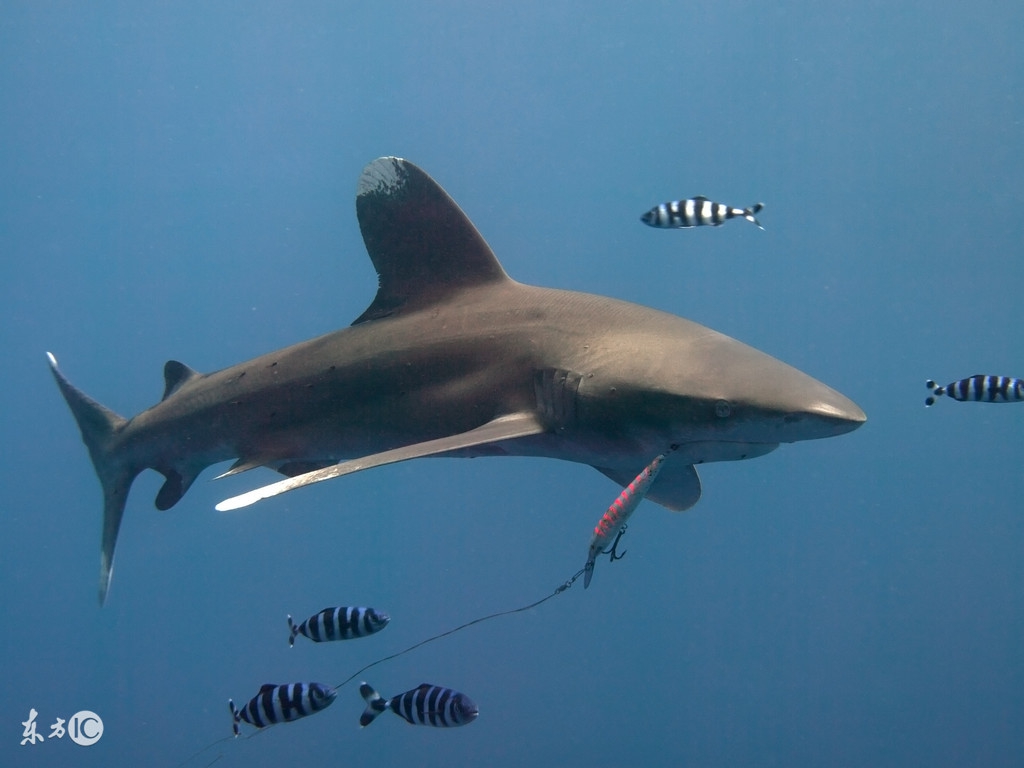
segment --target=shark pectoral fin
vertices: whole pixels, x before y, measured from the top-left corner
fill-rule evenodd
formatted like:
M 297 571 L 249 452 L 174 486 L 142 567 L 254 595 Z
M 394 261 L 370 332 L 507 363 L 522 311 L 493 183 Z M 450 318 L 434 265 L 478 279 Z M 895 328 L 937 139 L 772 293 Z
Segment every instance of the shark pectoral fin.
M 669 459 L 664 462 L 657 477 L 645 497 L 673 511 L 684 511 L 694 506 L 701 497 L 701 483 L 693 464 L 677 463 Z M 596 467 L 600 472 L 624 487 L 634 480 L 636 474 L 629 470 L 620 470 Z
M 347 461 L 280 481 L 225 500 L 214 507 L 219 511 L 234 510 L 297 488 L 363 470 L 416 458 L 439 455 L 482 445 L 539 434 L 546 430 L 533 413 L 522 413 L 500 417 L 467 432 L 405 446 Z
M 667 460 L 647 494 L 647 498 L 652 500 L 672 511 L 684 511 L 694 506 L 700 499 L 702 492 L 700 479 L 695 468 L 692 464 L 674 464 Z
M 274 468 L 277 472 L 290 478 L 322 469 L 330 466 L 334 466 L 336 462 L 328 460 L 323 461 L 305 460 L 294 460 L 282 463 Z

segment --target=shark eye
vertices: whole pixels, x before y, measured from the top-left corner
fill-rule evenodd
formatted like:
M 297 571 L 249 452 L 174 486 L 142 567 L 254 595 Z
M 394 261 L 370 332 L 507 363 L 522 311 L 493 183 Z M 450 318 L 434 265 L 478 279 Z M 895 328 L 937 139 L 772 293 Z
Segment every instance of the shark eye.
M 732 407 L 728 401 L 724 400 L 718 400 L 715 404 L 715 413 L 718 418 L 726 418 L 730 416 L 732 412 Z

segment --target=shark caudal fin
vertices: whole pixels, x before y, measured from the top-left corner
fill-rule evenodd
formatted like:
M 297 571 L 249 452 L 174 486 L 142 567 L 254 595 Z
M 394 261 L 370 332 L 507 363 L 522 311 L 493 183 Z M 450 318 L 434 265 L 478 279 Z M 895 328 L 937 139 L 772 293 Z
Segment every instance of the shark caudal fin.
M 59 370 L 55 356 L 47 351 L 47 356 L 53 376 L 77 422 L 103 490 L 104 504 L 99 591 L 100 604 L 104 604 L 110 583 L 115 545 L 123 514 L 129 489 L 135 477 L 141 470 L 126 465 L 113 454 L 110 446 L 113 437 L 126 424 L 127 420 L 93 400 L 73 386 Z

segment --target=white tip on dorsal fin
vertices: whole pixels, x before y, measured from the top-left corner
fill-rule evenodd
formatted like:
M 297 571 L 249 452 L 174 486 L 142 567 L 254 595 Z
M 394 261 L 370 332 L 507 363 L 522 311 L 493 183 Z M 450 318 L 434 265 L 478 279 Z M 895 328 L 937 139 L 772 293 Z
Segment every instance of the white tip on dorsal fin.
M 356 200 L 357 216 L 366 248 L 379 277 L 379 288 L 373 303 L 353 324 L 381 318 L 443 301 L 461 289 L 484 283 L 507 280 L 507 276 L 491 249 L 466 215 L 437 182 L 414 164 L 398 157 L 382 157 L 366 165 L 359 180 Z

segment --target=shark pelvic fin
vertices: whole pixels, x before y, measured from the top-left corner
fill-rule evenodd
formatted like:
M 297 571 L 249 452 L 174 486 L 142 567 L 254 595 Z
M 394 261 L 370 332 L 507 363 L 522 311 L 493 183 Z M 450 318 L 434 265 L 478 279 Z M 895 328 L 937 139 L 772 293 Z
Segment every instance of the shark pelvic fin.
M 114 551 L 129 489 L 135 477 L 142 470 L 126 465 L 117 458 L 110 447 L 113 436 L 128 423 L 125 419 L 90 398 L 72 385 L 59 370 L 55 356 L 47 351 L 50 368 L 59 388 L 76 420 L 102 486 L 104 502 L 99 590 L 99 601 L 101 605 L 105 602 L 111 580 Z
M 375 299 L 353 325 L 434 304 L 465 288 L 509 279 L 489 246 L 463 211 L 433 179 L 414 164 L 397 157 L 381 157 L 365 166 L 358 183 L 356 205 L 358 221 L 367 251 L 378 274 L 379 286 Z
M 229 469 L 213 478 L 215 481 L 224 478 L 234 475 L 243 473 L 259 467 L 267 466 L 271 461 L 260 458 L 251 459 L 249 458 L 238 458 Z
M 533 413 L 521 413 L 497 418 L 481 426 L 463 433 L 405 446 L 333 465 L 274 483 L 228 499 L 216 505 L 218 512 L 238 509 L 297 488 L 375 467 L 428 456 L 434 456 L 469 448 L 539 434 L 546 430 Z
M 278 458 L 258 458 L 252 459 L 240 458 L 226 471 L 213 478 L 217 480 L 258 468 L 265 467 L 272 469 L 288 477 L 292 477 L 333 465 L 337 462 L 328 460 L 282 460 Z

